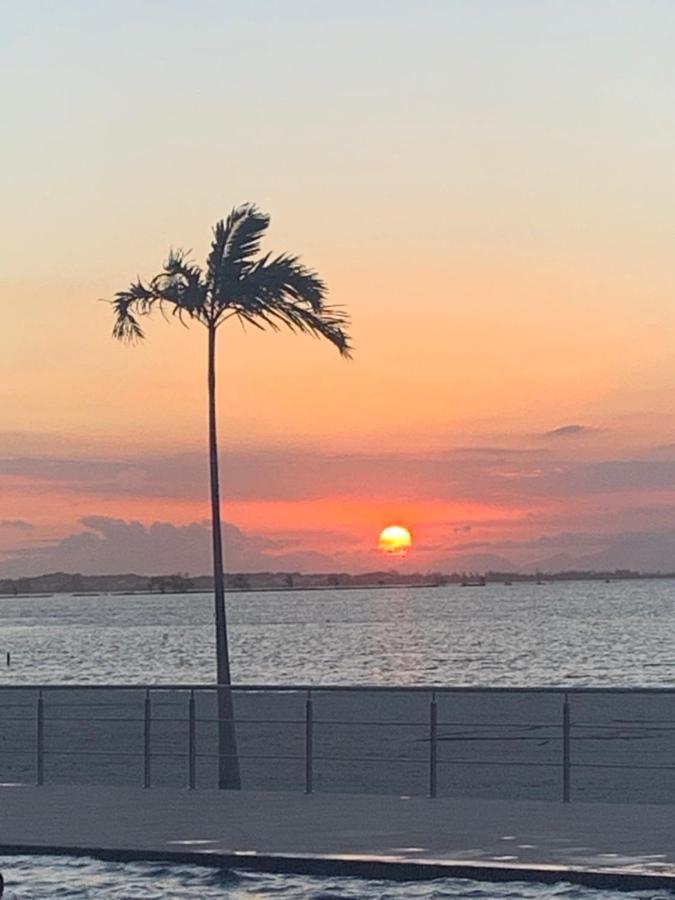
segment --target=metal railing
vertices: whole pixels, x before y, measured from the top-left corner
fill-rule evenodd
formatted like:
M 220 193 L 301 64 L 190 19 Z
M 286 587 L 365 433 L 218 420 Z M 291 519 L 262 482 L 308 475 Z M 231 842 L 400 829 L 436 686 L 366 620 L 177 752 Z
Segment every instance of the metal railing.
M 16 685 L 0 687 L 0 780 L 32 781 L 40 786 L 47 781 L 110 780 L 114 783 L 181 784 L 192 790 L 212 780 L 218 758 L 216 691 L 232 691 L 244 788 L 365 791 L 442 795 L 477 792 L 494 796 L 538 796 L 536 790 L 549 792 L 568 804 L 575 794 L 592 799 L 604 790 L 625 796 L 625 790 L 658 792 L 658 800 L 675 801 L 675 688 L 565 688 L 397 687 L 310 685 L 232 685 L 171 685 Z

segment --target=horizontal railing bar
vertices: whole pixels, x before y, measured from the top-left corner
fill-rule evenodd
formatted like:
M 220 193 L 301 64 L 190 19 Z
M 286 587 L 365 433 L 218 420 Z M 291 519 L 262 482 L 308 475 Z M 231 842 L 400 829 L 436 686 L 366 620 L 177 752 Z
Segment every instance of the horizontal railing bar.
M 329 762 L 375 762 L 398 763 L 411 763 L 419 765 L 423 767 L 426 765 L 426 757 L 352 757 L 330 756 L 314 755 L 313 758 L 316 761 Z
M 659 765 L 619 763 L 578 763 L 574 762 L 573 768 L 613 768 L 620 769 L 653 770 L 675 771 L 675 765 Z
M 314 756 L 314 761 L 335 762 L 377 762 L 424 763 L 423 759 L 417 757 L 413 758 L 361 757 L 334 757 Z M 303 761 L 305 756 L 297 755 L 277 755 L 239 754 L 238 758 L 243 759 L 282 760 L 290 760 Z M 200 753 L 195 755 L 200 758 L 211 758 L 215 759 L 219 758 L 217 753 Z M 226 754 L 224 758 L 232 758 L 232 756 Z
M 104 756 L 143 757 L 143 751 L 131 751 L 111 750 L 107 751 L 85 750 L 68 751 L 55 749 L 46 749 L 42 752 L 44 756 L 54 755 L 63 756 L 92 756 L 99 755 Z
M 100 753 L 108 756 L 117 754 L 118 750 L 62 750 L 58 748 L 53 748 L 44 750 L 45 755 L 52 753 L 63 755 L 71 755 L 76 756 L 81 754 Z M 150 756 L 187 756 L 187 751 L 180 749 L 159 749 L 157 750 L 153 749 Z M 120 755 L 133 755 L 144 756 L 144 750 L 142 749 L 137 751 L 133 750 L 119 750 Z
M 523 742 L 527 741 L 534 742 L 540 742 L 544 741 L 548 743 L 562 740 L 561 735 L 555 735 L 549 736 L 540 734 L 538 735 L 524 735 L 520 736 L 516 735 L 503 736 L 499 735 L 493 736 L 450 736 L 439 734 L 437 738 L 438 742 L 460 742 L 464 741 L 469 742 Z
M 476 740 L 502 739 L 507 740 L 560 740 L 560 735 L 546 735 L 541 733 L 520 735 L 471 736 L 466 734 L 451 734 L 439 735 L 439 739 L 445 738 Z M 52 717 L 45 715 L 45 723 L 73 722 L 120 723 L 143 723 L 143 719 L 136 717 Z M 354 722 L 338 720 L 320 720 L 314 724 L 329 726 L 389 727 L 424 727 L 425 723 L 419 722 L 370 722 L 362 721 Z M 646 728 L 615 726 L 587 725 L 587 729 L 605 729 L 622 733 L 639 733 L 647 736 L 673 733 L 675 728 L 658 727 Z M 227 719 L 237 725 L 256 724 L 274 725 L 279 724 L 304 724 L 303 720 L 251 719 Z M 187 717 L 153 717 L 153 723 L 177 723 L 186 725 Z M 33 723 L 33 717 L 0 718 L 0 725 L 3 721 L 24 722 Z M 196 718 L 194 722 L 204 724 L 217 724 L 217 719 L 204 719 Z M 439 728 L 448 728 L 445 724 L 439 723 Z M 469 728 L 473 726 L 466 725 L 462 728 Z M 618 740 L 622 734 L 616 734 Z M 493 728 L 501 727 L 494 724 Z M 579 727 L 573 724 L 573 728 Z
M 401 726 L 410 727 L 423 727 L 428 729 L 428 722 L 421 722 L 397 721 L 393 720 L 389 721 L 379 721 L 351 720 L 312 719 L 315 725 L 362 726 L 388 726 L 397 727 Z
M 80 708 L 84 709 L 91 708 L 99 708 L 103 705 L 105 708 L 114 709 L 120 707 L 125 707 L 129 705 L 129 697 L 115 702 L 95 701 L 75 701 L 65 702 L 50 700 L 50 708 L 54 709 L 63 708 Z M 146 689 L 138 688 L 138 705 L 142 708 Z M 171 707 L 179 704 L 157 702 L 155 706 L 164 706 Z M 84 691 L 89 688 L 81 688 Z M 60 688 L 55 689 L 60 691 Z
M 45 713 L 44 720 L 45 725 L 63 722 L 94 723 L 108 723 L 112 724 L 125 723 L 134 723 L 142 725 L 144 721 L 142 718 L 134 717 L 97 717 L 91 716 L 79 717 L 75 716 L 69 717 L 52 717 Z M 168 721 L 175 721 L 184 722 L 184 719 L 168 720 L 153 718 L 153 722 Z
M 288 760 L 303 761 L 305 756 L 297 755 L 283 755 L 279 756 L 261 755 L 254 755 L 238 754 L 236 758 L 240 760 L 245 759 L 281 760 Z M 221 757 L 216 753 L 195 753 L 196 758 L 211 759 L 218 759 Z M 234 758 L 232 754 L 223 754 L 223 758 L 229 759 Z
M 45 723 L 64 722 L 136 722 L 142 724 L 145 719 L 138 717 L 78 716 L 50 716 L 47 711 L 45 715 Z M 231 719 L 225 720 L 240 724 L 304 724 L 304 720 L 300 719 Z M 180 723 L 185 725 L 189 719 L 186 715 L 178 717 L 160 716 L 152 715 L 152 723 Z M 12 718 L 0 716 L 0 724 L 4 721 L 34 721 L 33 716 L 16 717 Z M 219 720 L 215 718 L 207 718 L 195 717 L 194 723 L 217 724 Z M 405 723 L 390 723 L 394 724 L 407 724 Z
M 443 759 L 439 758 L 436 762 L 440 765 L 489 766 L 510 767 L 559 768 L 558 762 L 530 762 L 524 761 Z M 376 762 L 399 763 L 424 763 L 423 759 L 416 757 L 348 757 L 315 755 L 313 760 L 324 762 Z M 81 756 L 130 757 L 142 757 L 144 753 L 136 751 L 90 751 L 86 750 L 70 751 L 52 749 L 43 751 L 45 756 L 77 757 Z M 606 768 L 634 770 L 665 771 L 675 771 L 675 765 L 659 765 L 604 763 L 575 763 L 572 768 Z M 239 754 L 238 759 L 267 760 L 302 761 L 305 757 L 297 755 Z M 184 751 L 152 751 L 152 758 L 185 758 L 188 754 Z M 16 750 L 0 750 L 1 755 L 13 754 L 34 755 L 30 749 L 21 748 Z M 196 753 L 197 758 L 219 758 L 218 753 Z
M 11 721 L 18 722 L 29 722 L 34 723 L 35 719 L 35 713 L 33 709 L 32 715 L 28 716 L 4 716 L 0 717 L 0 724 Z
M 88 723 L 86 722 L 118 723 L 122 722 L 143 724 L 145 719 L 137 717 L 117 717 L 75 716 L 70 717 L 66 716 L 50 716 L 46 714 L 44 719 L 45 723 L 72 722 Z M 187 717 L 159 717 L 152 715 L 152 723 L 178 723 L 184 725 L 187 723 Z M 213 723 L 217 723 L 218 719 L 195 719 L 196 722 Z M 277 722 L 281 724 L 287 724 L 287 721 L 277 720 L 259 720 L 262 722 L 273 724 Z M 233 721 L 237 724 L 245 724 L 251 720 L 244 720 L 236 719 L 227 721 Z M 289 720 L 289 723 L 300 724 L 301 720 Z M 25 721 L 32 721 L 26 717 Z
M 577 694 L 636 694 L 675 695 L 675 687 L 657 686 L 534 686 L 530 687 L 516 686 L 497 686 L 407 685 L 403 686 L 383 685 L 291 684 L 286 685 L 272 684 L 249 684 L 221 685 L 198 683 L 184 683 L 124 684 L 104 683 L 84 684 L 34 683 L 6 685 L 0 686 L 0 699 L 3 692 L 22 691 L 66 692 L 79 691 L 142 691 L 149 690 L 154 692 L 177 691 L 186 692 L 193 691 L 214 692 L 218 690 L 228 690 L 233 693 L 244 692 L 254 693 L 271 692 L 280 693 L 299 692 L 388 693 L 406 694 L 410 693 L 463 694 L 481 693 L 492 694 L 547 694 L 554 695 Z
M 527 728 L 531 730 L 545 728 L 554 728 L 559 727 L 558 721 L 542 722 L 493 722 L 477 721 L 479 722 L 450 720 L 442 721 L 438 720 L 438 727 L 461 727 L 484 728 L 500 727 L 509 728 Z
M 153 749 L 149 757 L 149 758 L 153 759 L 161 757 L 162 758 L 187 758 L 189 752 L 182 750 L 176 750 L 166 751 Z M 137 755 L 142 756 L 146 755 L 142 751 Z
M 235 724 L 239 725 L 254 724 L 292 724 L 305 725 L 305 719 L 247 719 L 234 719 Z M 216 724 L 220 720 L 213 718 L 203 718 L 195 717 L 195 723 L 209 723 Z M 169 719 L 157 718 L 153 718 L 153 722 L 170 721 Z M 185 722 L 185 717 L 181 720 L 174 720 Z
M 404 726 L 428 726 L 428 723 L 418 722 L 374 722 L 339 720 L 314 720 L 315 724 L 334 725 L 381 725 Z M 264 719 L 236 718 L 228 721 L 233 721 L 236 725 L 255 724 L 305 724 L 305 719 L 299 719 L 284 720 L 280 719 Z M 194 721 L 205 723 L 217 724 L 219 720 L 215 718 L 200 718 L 196 717 Z M 172 721 L 179 721 L 186 722 L 185 718 L 181 719 L 157 718 L 153 717 L 153 722 Z
M 138 717 L 72 716 L 53 716 L 45 715 L 45 724 L 62 722 L 143 723 L 143 719 Z M 315 720 L 315 724 L 331 726 L 425 727 L 428 723 L 403 721 L 385 721 Z M 675 727 L 657 726 L 648 727 L 601 724 L 595 725 L 574 723 L 572 728 L 605 729 L 624 732 L 637 732 L 645 734 L 661 734 L 675 731 Z M 444 736 L 457 739 L 478 740 L 543 740 L 560 740 L 560 735 L 547 736 L 540 733 L 529 735 L 471 737 L 466 735 L 454 735 Z M 246 719 L 224 719 L 237 725 L 256 724 L 305 724 L 303 719 Z M 470 728 L 490 727 L 495 728 L 535 730 L 539 728 L 555 728 L 553 724 L 538 726 L 494 723 L 489 726 L 483 726 L 479 723 L 475 724 L 466 723 L 455 727 Z M 160 717 L 152 716 L 153 723 L 187 723 L 187 717 Z M 0 717 L 0 722 L 7 721 L 33 722 L 33 717 Z M 219 720 L 214 718 L 202 718 L 197 717 L 194 722 L 205 724 L 217 724 Z M 438 729 L 453 727 L 451 724 L 439 722 Z M 439 735 L 439 740 L 443 739 L 444 735 Z
M 9 708 L 18 708 L 22 709 L 31 710 L 34 708 L 34 702 L 24 702 L 20 703 L 6 702 L 2 701 L 1 707 L 2 709 Z M 37 698 L 37 691 L 36 693 L 36 700 Z
M 534 730 L 544 728 L 555 728 L 555 723 L 504 723 L 438 722 L 438 728 L 462 727 L 467 728 L 497 728 Z M 320 725 L 359 726 L 428 727 L 428 722 L 416 721 L 382 721 L 315 719 L 314 723 Z M 143 717 L 91 716 L 50 716 L 47 710 L 45 714 L 45 722 L 134 722 L 143 723 Z M 234 724 L 304 724 L 304 719 L 294 719 L 234 718 Z M 598 725 L 575 723 L 573 727 L 597 727 L 627 730 L 633 728 L 637 730 L 640 726 L 630 726 L 603 724 Z M 152 722 L 173 722 L 186 723 L 187 715 L 177 717 L 153 716 Z M 8 721 L 20 721 L 33 722 L 33 716 L 0 716 L 0 723 Z M 217 724 L 218 719 L 214 718 L 195 717 L 195 723 Z M 661 726 L 654 726 L 652 730 L 675 730 L 675 726 L 671 729 L 667 729 Z M 91 704 L 92 707 L 100 709 L 100 704 Z M 73 708 L 73 704 L 66 704 L 69 708 Z
M 487 761 L 473 760 L 453 759 L 451 760 L 438 758 L 437 765 L 468 765 L 510 767 L 534 767 L 539 768 L 543 767 L 560 769 L 560 762 L 538 762 L 506 761 L 502 760 L 496 761 Z
M 637 732 L 649 735 L 675 732 L 675 726 L 649 726 L 593 723 L 573 723 L 572 728 L 599 729 L 626 732 Z M 328 720 L 314 720 L 315 725 L 369 727 L 373 726 L 410 727 L 425 727 L 429 723 L 404 721 Z M 143 718 L 136 717 L 50 716 L 46 713 L 44 723 L 72 722 L 131 723 L 143 724 Z M 506 723 L 492 723 L 488 725 L 481 723 L 448 723 L 438 722 L 438 728 L 460 727 L 467 728 L 487 728 L 524 729 L 531 731 L 540 728 L 554 728 L 555 724 L 537 725 Z M 559 735 L 546 736 L 539 733 L 534 735 L 481 737 L 439 735 L 439 741 L 451 737 L 457 740 L 561 740 Z M 305 724 L 303 719 L 247 719 L 227 719 L 238 725 L 255 724 Z M 186 723 L 187 717 L 152 717 L 153 723 Z M 0 716 L 0 723 L 9 721 L 33 723 L 33 716 L 22 716 L 18 717 Z M 194 722 L 205 724 L 217 724 L 218 719 L 197 717 Z
M 531 768 L 558 768 L 559 764 L 555 762 L 492 761 L 456 759 L 449 760 L 438 758 L 437 765 L 485 766 Z M 313 760 L 322 762 L 421 763 L 425 761 L 418 757 L 344 757 L 315 755 Z M 662 771 L 675 771 L 675 765 L 659 765 L 604 763 L 575 763 L 572 768 Z M 43 751 L 45 756 L 77 757 L 84 756 L 127 757 L 142 757 L 144 753 L 133 751 L 61 751 L 52 749 Z M 239 754 L 238 759 L 263 760 L 302 761 L 305 757 L 297 755 Z M 185 758 L 188 754 L 183 751 L 153 751 L 152 758 Z M 17 755 L 34 756 L 34 750 L 23 748 L 12 750 L 0 750 L 0 755 Z M 213 759 L 220 758 L 217 753 L 196 753 L 196 758 Z
M 573 722 L 572 728 L 598 728 L 626 731 L 643 731 L 668 732 L 675 731 L 675 721 L 672 726 L 645 723 L 643 726 L 638 723 L 633 724 L 613 723 L 585 723 Z M 672 720 L 663 720 L 667 722 Z

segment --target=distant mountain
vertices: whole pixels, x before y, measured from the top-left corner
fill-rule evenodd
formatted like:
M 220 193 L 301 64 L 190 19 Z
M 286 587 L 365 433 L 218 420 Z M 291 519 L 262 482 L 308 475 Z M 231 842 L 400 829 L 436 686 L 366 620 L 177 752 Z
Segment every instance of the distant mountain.
M 533 574 L 537 572 L 593 571 L 610 572 L 618 570 L 629 570 L 645 573 L 675 573 L 675 531 L 642 533 L 637 532 L 621 534 L 606 548 L 598 552 L 577 554 L 563 552 L 525 562 L 516 563 L 498 554 L 490 553 L 463 554 L 445 560 L 437 566 L 439 571 L 484 573 L 489 571 L 500 572 L 516 572 Z
M 567 553 L 559 553 L 536 561 L 530 564 L 526 564 L 518 566 L 518 571 L 521 571 L 532 574 L 538 572 L 588 571 L 596 569 L 596 565 L 588 562 L 592 557 L 586 556 L 577 556 Z M 612 569 L 619 567 L 612 567 Z
M 510 560 L 498 554 L 483 553 L 465 554 L 450 558 L 434 566 L 436 570 L 450 573 L 454 572 L 463 573 L 474 573 L 483 574 L 488 571 L 501 572 L 515 572 L 523 568 L 517 566 Z
M 642 572 L 675 572 L 675 535 L 671 532 L 659 533 L 630 533 L 623 535 L 606 549 L 593 554 L 575 556 L 564 553 L 538 560 L 525 568 L 531 571 L 545 571 L 582 570 L 611 571 L 619 569 L 629 569 Z

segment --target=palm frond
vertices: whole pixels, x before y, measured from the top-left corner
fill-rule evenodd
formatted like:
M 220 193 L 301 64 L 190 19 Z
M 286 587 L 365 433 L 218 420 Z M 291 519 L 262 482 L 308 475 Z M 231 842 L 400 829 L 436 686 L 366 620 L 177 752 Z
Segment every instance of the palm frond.
M 347 331 L 350 323 L 350 318 L 341 307 L 323 305 L 319 314 L 308 308 L 300 307 L 296 303 L 280 302 L 268 307 L 268 315 L 274 318 L 293 331 L 308 334 L 313 337 L 326 339 L 337 348 L 341 356 L 348 359 L 352 359 L 352 348 L 350 338 Z
M 167 304 L 184 325 L 186 317 L 205 318 L 204 302 L 206 294 L 199 267 L 189 261 L 186 254 L 181 251 L 171 251 L 162 271 L 147 284 L 139 280 L 131 284 L 128 290 L 117 293 L 113 301 L 116 317 L 112 335 L 121 340 L 133 342 L 144 338 L 144 333 L 139 321 L 140 316 L 148 315 L 156 305 L 164 314 Z
M 151 280 L 151 288 L 161 303 L 173 304 L 175 313 L 179 315 L 198 316 L 203 313 L 206 299 L 206 292 L 202 277 L 202 272 L 201 268 L 189 260 L 188 256 L 183 250 L 171 251 L 162 271 Z
M 269 225 L 270 217 L 258 209 L 255 204 L 250 203 L 234 208 L 229 215 L 224 225 L 224 245 L 223 256 L 227 258 L 230 263 L 235 264 L 249 261 L 259 252 L 261 239 Z
M 259 261 L 247 276 L 247 281 L 257 290 L 261 289 L 273 296 L 279 296 L 309 306 L 315 313 L 320 313 L 327 293 L 326 285 L 315 272 L 303 265 L 298 257 L 285 254 L 272 258 L 268 255 Z
M 286 255 L 281 255 L 271 259 L 268 255 L 262 259 L 247 273 L 238 286 L 235 304 L 245 306 L 248 302 L 273 301 L 277 299 L 293 302 L 310 309 L 317 314 L 321 313 L 327 291 L 325 284 L 316 273 L 302 265 L 297 257 Z
M 225 221 L 219 221 L 214 228 L 211 248 L 207 261 L 207 281 L 211 292 L 217 303 L 222 306 L 227 300 L 228 293 L 253 261 L 260 249 L 260 242 L 269 224 L 269 216 L 261 211 L 253 204 L 245 204 L 233 209 Z
M 113 330 L 113 336 L 119 340 L 131 342 L 142 339 L 145 335 L 136 316 L 149 314 L 155 299 L 152 290 L 144 285 L 140 280 L 131 284 L 128 290 L 118 292 L 112 302 L 115 312 L 115 320 Z
M 253 266 L 239 282 L 236 294 L 227 305 L 227 310 L 234 314 L 243 322 L 266 326 L 277 331 L 282 325 L 296 332 L 307 333 L 315 337 L 324 337 L 336 346 L 342 356 L 351 357 L 351 348 L 347 330 L 350 319 L 341 308 L 325 305 L 326 286 L 316 273 L 302 265 L 297 257 L 284 254 L 273 258 L 265 257 Z
M 320 312 L 315 312 L 311 307 L 301 305 L 295 301 L 282 298 L 262 295 L 258 297 L 249 296 L 246 302 L 235 307 L 232 312 L 240 321 L 255 325 L 260 328 L 268 327 L 276 332 L 283 326 L 294 332 L 308 334 L 317 338 L 323 337 L 335 346 L 343 357 L 351 359 L 352 349 L 347 330 L 350 322 L 349 316 L 339 307 L 323 305 Z

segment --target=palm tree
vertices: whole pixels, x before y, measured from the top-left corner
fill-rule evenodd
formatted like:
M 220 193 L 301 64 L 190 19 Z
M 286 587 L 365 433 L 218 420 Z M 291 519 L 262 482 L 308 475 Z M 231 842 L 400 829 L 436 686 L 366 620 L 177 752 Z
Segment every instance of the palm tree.
M 269 217 L 251 203 L 233 209 L 226 220 L 216 224 L 205 270 L 193 263 L 184 251 L 171 251 L 162 271 L 149 281 L 136 280 L 127 290 L 117 293 L 113 302 L 115 314 L 114 337 L 132 343 L 145 337 L 139 319 L 157 308 L 162 312 L 171 311 L 184 325 L 194 320 L 206 327 L 208 338 L 208 416 L 217 671 L 219 740 L 219 787 L 236 789 L 241 787 L 231 691 L 227 689 L 231 683 L 225 601 L 216 418 L 216 338 L 219 327 L 231 319 L 262 329 L 278 330 L 284 326 L 292 331 L 326 339 L 335 346 L 343 357 L 350 358 L 349 319 L 343 310 L 325 303 L 326 287 L 316 273 L 305 267 L 296 255 L 258 256 L 261 239 L 269 225 Z

